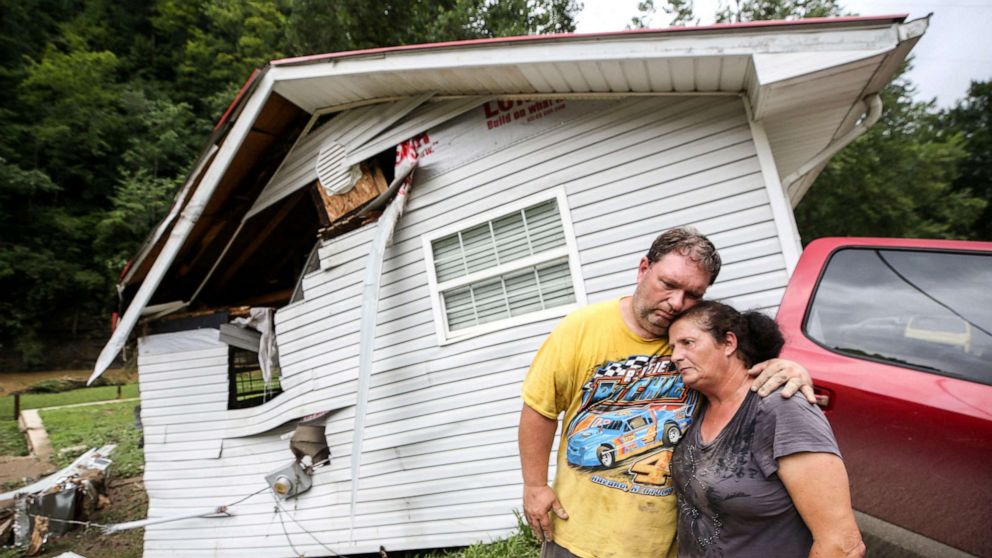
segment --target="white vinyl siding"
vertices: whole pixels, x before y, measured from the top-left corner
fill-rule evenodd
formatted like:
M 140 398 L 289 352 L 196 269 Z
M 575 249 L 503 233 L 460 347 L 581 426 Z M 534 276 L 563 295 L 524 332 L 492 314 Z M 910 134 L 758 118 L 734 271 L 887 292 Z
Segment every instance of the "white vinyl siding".
M 558 308 L 572 308 L 577 300 L 578 285 L 570 263 L 569 239 L 572 235 L 570 230 L 566 233 L 561 206 L 566 198 L 551 192 L 549 197 L 517 209 L 500 208 L 496 217 L 483 216 L 484 221 L 473 224 L 455 224 L 459 229 L 452 233 L 442 231 L 425 237 L 424 242 L 427 262 L 433 262 L 430 271 L 436 286 L 432 301 L 439 323 L 439 341 L 445 342 L 520 324 L 527 316 L 543 318 L 548 311 Z
M 264 475 L 293 459 L 284 436 L 291 421 L 318 411 L 332 411 L 325 430 L 333 460 L 314 475 L 314 489 L 288 504 L 284 525 L 274 513 L 271 494 L 259 494 L 235 506 L 231 517 L 201 518 L 149 526 L 145 531 L 145 556 L 237 557 L 249 555 L 294 556 L 290 543 L 307 556 L 329 555 L 323 544 L 340 554 L 375 553 L 381 544 L 390 550 L 462 546 L 512 533 L 518 525 L 511 511 L 519 507 L 520 473 L 515 439 L 520 409 L 520 384 L 536 351 L 568 306 L 553 310 L 556 315 L 475 336 L 471 341 L 438 345 L 432 253 L 424 244 L 555 198 L 562 216 L 570 265 L 579 272 L 576 306 L 631 294 L 638 262 L 658 232 L 677 225 L 694 225 L 714 241 L 725 263 L 719 279 L 706 296 L 773 313 L 788 280 L 781 239 L 776 228 L 743 105 L 737 98 L 642 98 L 615 103 L 606 110 L 588 111 L 541 136 L 477 154 L 467 163 L 439 174 L 418 168 L 408 205 L 385 255 L 360 476 L 353 480 L 350 471 L 363 280 L 375 223 L 323 242 L 318 251 L 321 267 L 301 280 L 302 299 L 277 311 L 275 321 L 284 393 L 260 407 L 227 411 L 227 346 L 212 339 L 204 340 L 202 348 L 148 352 L 139 356 L 150 517 L 178 515 L 237 501 L 265 486 Z M 359 482 L 354 529 L 349 518 L 351 484 Z M 531 254 L 508 264 L 521 265 Z M 164 335 L 202 336 L 203 332 Z

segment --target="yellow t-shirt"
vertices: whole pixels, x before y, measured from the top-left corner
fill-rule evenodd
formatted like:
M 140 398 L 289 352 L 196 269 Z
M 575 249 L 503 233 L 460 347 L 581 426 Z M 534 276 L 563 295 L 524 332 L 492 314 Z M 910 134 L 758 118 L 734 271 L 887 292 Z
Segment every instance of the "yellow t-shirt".
M 656 558 L 676 555 L 676 504 L 668 469 L 672 449 L 689 425 L 699 395 L 685 388 L 671 362 L 667 339 L 647 341 L 630 331 L 623 321 L 618 299 L 577 310 L 562 320 L 539 350 L 523 383 L 523 402 L 544 416 L 554 419 L 564 410 L 563 430 L 557 456 L 557 470 L 552 487 L 570 518 L 562 521 L 552 514 L 554 541 L 582 558 Z

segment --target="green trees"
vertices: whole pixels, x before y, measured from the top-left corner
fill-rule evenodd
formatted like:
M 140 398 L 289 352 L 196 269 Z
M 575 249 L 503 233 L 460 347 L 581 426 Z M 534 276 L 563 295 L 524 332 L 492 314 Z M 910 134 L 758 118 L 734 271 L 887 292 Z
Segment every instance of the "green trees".
M 868 132 L 835 156 L 796 209 L 796 219 L 804 242 L 823 236 L 881 236 L 935 238 L 983 238 L 975 233 L 975 227 L 989 197 L 982 197 L 965 184 L 958 185 L 961 168 L 972 156 L 962 133 L 947 121 L 947 114 L 935 110 L 932 103 L 914 102 L 911 98 L 911 88 L 904 79 L 899 79 L 882 91 L 884 111 L 879 122 Z
M 254 68 L 280 57 L 414 43 L 574 30 L 575 0 L 426 0 L 370 2 L 349 0 L 90 0 L 81 3 L 56 0 L 0 0 L 0 172 L 0 356 L 27 365 L 46 365 L 47 348 L 89 334 L 101 341 L 106 335 L 109 312 L 116 307 L 113 285 L 122 266 L 164 215 L 210 130 Z
M 946 112 L 940 120 L 939 127 L 943 134 L 958 135 L 962 146 L 967 154 L 960 162 L 958 168 L 959 174 L 952 184 L 952 189 L 955 194 L 973 196 L 986 202 L 984 209 L 974 222 L 968 237 L 979 239 L 992 240 L 992 81 L 977 82 L 973 81 L 965 98 L 957 103 L 955 107 Z

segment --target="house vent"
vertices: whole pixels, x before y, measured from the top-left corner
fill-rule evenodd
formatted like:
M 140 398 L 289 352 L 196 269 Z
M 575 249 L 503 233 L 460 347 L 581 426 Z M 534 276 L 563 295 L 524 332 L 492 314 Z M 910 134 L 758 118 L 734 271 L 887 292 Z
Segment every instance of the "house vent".
M 319 182 L 329 194 L 342 194 L 348 192 L 362 175 L 357 165 L 349 168 L 345 164 L 346 150 L 341 144 L 331 141 L 321 147 L 316 162 L 316 171 Z

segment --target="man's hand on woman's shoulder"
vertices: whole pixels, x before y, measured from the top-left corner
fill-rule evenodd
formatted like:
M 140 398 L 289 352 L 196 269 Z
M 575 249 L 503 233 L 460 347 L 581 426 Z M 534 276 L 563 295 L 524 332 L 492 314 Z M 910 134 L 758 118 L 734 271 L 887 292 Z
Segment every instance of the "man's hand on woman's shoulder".
M 801 391 L 808 402 L 812 404 L 816 403 L 811 376 L 805 367 L 794 361 L 776 358 L 755 365 L 747 372 L 755 378 L 751 387 L 751 391 L 757 391 L 760 396 L 765 397 L 781 387 L 781 396 L 785 398 L 791 398 L 797 391 Z

